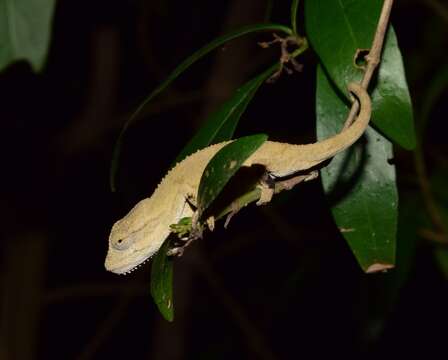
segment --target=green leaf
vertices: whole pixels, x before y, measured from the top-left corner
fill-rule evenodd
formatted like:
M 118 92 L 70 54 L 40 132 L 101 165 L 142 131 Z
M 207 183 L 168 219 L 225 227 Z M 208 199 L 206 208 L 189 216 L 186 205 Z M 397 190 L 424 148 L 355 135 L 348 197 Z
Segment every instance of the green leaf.
M 12 63 L 19 60 L 25 60 L 30 63 L 34 71 L 40 71 L 44 64 L 49 46 L 51 31 L 51 23 L 55 5 L 55 0 L 0 0 L 0 71 Z
M 348 97 L 347 85 L 351 82 L 360 82 L 363 75 L 363 69 L 355 64 L 355 57 L 358 50 L 365 50 L 370 48 L 372 43 L 383 1 L 375 0 L 342 0 L 338 1 L 330 0 L 305 1 L 305 9 L 306 29 L 311 45 L 317 53 L 326 71 L 339 90 Z M 378 71 L 377 84 L 372 96 L 373 111 L 372 120 L 375 126 L 390 139 L 406 149 L 413 149 L 416 144 L 412 106 L 406 81 L 402 59 L 394 30 L 391 26 L 386 36 L 380 67 Z
M 217 152 L 207 165 L 201 178 L 198 191 L 198 197 L 197 201 L 199 214 L 201 215 L 219 194 L 230 179 L 238 170 L 242 165 L 246 159 L 250 157 L 267 139 L 267 135 L 263 134 L 257 134 L 240 138 L 227 145 Z
M 111 190 L 115 192 L 115 176 L 117 171 L 120 152 L 123 139 L 125 133 L 128 128 L 137 118 L 142 109 L 152 100 L 164 90 L 176 79 L 193 64 L 215 49 L 229 41 L 247 34 L 262 31 L 278 31 L 291 35 L 291 29 L 285 26 L 277 24 L 256 24 L 243 27 L 215 39 L 194 53 L 177 66 L 169 76 L 143 101 L 123 126 L 116 143 L 112 157 L 110 176 L 110 182 Z
M 366 140 L 366 144 L 362 141 L 358 141 L 354 146 L 339 154 L 321 172 L 323 186 L 332 206 L 332 212 L 336 223 L 353 252 L 363 270 L 367 272 L 372 272 L 393 266 L 395 262 L 395 256 L 398 198 L 395 180 L 395 168 L 387 162 L 393 157 L 392 144 L 372 128 L 368 128 L 362 140 Z M 319 140 L 326 138 L 333 135 L 341 130 L 348 112 L 349 108 L 339 96 L 320 66 L 317 73 L 316 109 L 317 117 L 317 135 Z
M 291 5 L 290 13 L 291 21 L 291 26 L 295 35 L 297 35 L 297 15 L 299 3 L 299 0 L 292 0 Z
M 170 243 L 169 241 L 165 241 L 152 261 L 151 272 L 151 294 L 160 312 L 165 319 L 171 322 L 174 318 L 173 293 L 172 283 L 173 279 L 173 258 L 166 256 Z
M 416 146 L 416 136 L 414 126 L 413 110 L 409 91 L 406 80 L 402 58 L 398 45 L 396 36 L 392 27 L 390 27 L 385 40 L 385 45 L 381 62 L 378 73 L 377 84 L 371 95 L 372 101 L 372 120 L 375 126 L 384 134 L 392 140 L 407 150 L 413 150 Z
M 312 1 L 308 0 L 305 4 L 305 25 L 309 41 L 319 57 L 326 70 L 341 92 L 348 97 L 347 82 L 360 82 L 364 71 L 354 64 L 355 56 L 357 49 L 370 49 L 383 2 L 379 0 L 337 0 L 339 1 L 329 0 Z
M 253 98 L 259 88 L 277 69 L 280 64 L 275 64 L 265 71 L 252 79 L 236 90 L 233 96 L 229 99 L 215 112 L 209 116 L 207 120 L 201 128 L 181 151 L 176 159 L 176 163 L 198 150 L 208 146 L 213 143 L 217 143 L 231 139 L 238 123 L 242 115 Z

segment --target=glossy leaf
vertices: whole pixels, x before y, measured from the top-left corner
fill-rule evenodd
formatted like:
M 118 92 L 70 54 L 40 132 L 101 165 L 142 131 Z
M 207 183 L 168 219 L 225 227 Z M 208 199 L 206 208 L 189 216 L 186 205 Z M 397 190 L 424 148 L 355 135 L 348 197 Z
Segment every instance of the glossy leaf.
M 416 145 L 416 136 L 414 126 L 413 110 L 409 91 L 406 80 L 402 58 L 398 45 L 396 36 L 392 26 L 387 34 L 385 45 L 381 62 L 378 72 L 377 85 L 371 95 L 373 108 L 372 111 L 372 120 L 375 126 L 384 134 L 392 140 L 404 148 L 410 150 L 414 149 Z
M 202 214 L 219 194 L 230 179 L 238 170 L 247 158 L 249 158 L 267 139 L 267 135 L 259 134 L 240 138 L 227 145 L 217 152 L 213 158 L 209 162 L 204 171 L 199 185 L 197 202 L 199 214 Z
M 51 35 L 51 25 L 55 4 L 55 0 L 0 0 L 0 71 L 15 61 L 24 60 L 28 61 L 35 72 L 40 71 L 44 65 L 49 46 Z
M 110 186 L 112 191 L 115 191 L 115 176 L 117 171 L 120 152 L 123 139 L 125 133 L 128 128 L 138 117 L 143 108 L 147 106 L 151 100 L 152 100 L 163 91 L 186 70 L 196 62 L 215 49 L 234 39 L 251 33 L 263 31 L 278 31 L 290 35 L 292 30 L 285 26 L 277 24 L 254 24 L 238 29 L 215 39 L 194 53 L 177 66 L 169 76 L 143 101 L 125 124 L 122 129 L 115 145 L 114 152 L 112 158 L 110 174 Z
M 363 71 L 359 66 L 355 66 L 355 57 L 357 49 L 369 49 L 372 43 L 377 23 L 381 10 L 382 0 L 327 0 L 313 1 L 307 0 L 305 4 L 305 23 L 307 35 L 311 45 L 318 55 L 324 67 L 341 92 L 348 97 L 347 82 L 358 82 L 362 79 Z
M 173 289 L 172 285 L 173 279 L 173 258 L 166 256 L 167 251 L 169 247 L 169 241 L 165 241 L 152 261 L 151 272 L 151 294 L 160 312 L 165 319 L 169 321 L 173 321 L 174 317 L 173 294 Z
M 383 1 L 377 0 L 343 0 L 337 1 L 329 0 L 305 1 L 305 15 L 307 35 L 313 48 L 317 53 L 326 71 L 339 90 L 348 97 L 347 85 L 351 82 L 360 82 L 363 75 L 363 70 L 360 63 L 356 64 L 355 59 L 358 50 L 368 50 L 372 43 Z M 372 94 L 373 110 L 372 120 L 375 126 L 390 139 L 406 149 L 413 149 L 416 145 L 412 107 L 401 55 L 394 30 L 390 27 L 386 37 L 381 62 L 376 81 L 376 87 Z
M 373 272 L 392 267 L 395 262 L 395 252 L 398 198 L 395 181 L 395 168 L 387 162 L 393 158 L 392 147 L 390 142 L 369 126 L 363 138 L 350 148 L 336 156 L 321 172 L 323 187 L 329 199 L 335 221 L 364 271 Z M 317 75 L 316 107 L 317 119 L 317 135 L 319 140 L 326 138 L 333 135 L 342 129 L 349 108 L 339 96 L 320 66 Z

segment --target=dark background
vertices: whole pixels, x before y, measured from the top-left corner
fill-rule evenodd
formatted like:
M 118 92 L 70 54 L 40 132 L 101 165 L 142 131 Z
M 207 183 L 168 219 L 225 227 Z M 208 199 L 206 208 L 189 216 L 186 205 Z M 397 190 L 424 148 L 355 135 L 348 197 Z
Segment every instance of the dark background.
M 263 21 L 267 4 L 263 1 L 73 1 L 58 1 L 54 19 L 52 44 L 44 71 L 36 76 L 25 63 L 14 64 L 0 74 L 0 116 L 2 120 L 1 233 L 1 278 L 0 359 L 91 359 L 116 358 L 163 359 L 293 359 L 311 355 L 372 356 L 434 354 L 445 349 L 448 314 L 448 283 L 432 258 L 433 244 L 420 239 L 410 273 L 393 306 L 387 299 L 387 274 L 365 276 L 332 221 L 319 181 L 304 184 L 264 207 L 249 206 L 234 218 L 225 232 L 221 225 L 188 250 L 175 264 L 175 322 L 170 324 L 161 318 L 149 294 L 150 264 L 125 277 L 106 272 L 103 266 L 110 226 L 143 197 L 149 196 L 180 149 L 210 112 L 248 78 L 277 58 L 280 49 L 261 50 L 255 43 L 272 39 L 268 33 L 237 40 L 194 66 L 152 104 L 126 135 L 117 181 L 118 192 L 109 192 L 109 168 L 113 147 L 123 123 L 144 97 L 157 86 L 181 60 L 216 36 L 242 25 Z M 301 60 L 305 70 L 262 87 L 237 130 L 237 136 L 259 132 L 269 133 L 270 139 L 302 144 L 314 139 L 315 57 L 310 50 Z M 392 18 L 401 48 L 416 112 L 427 85 L 439 67 L 447 63 L 448 18 L 433 0 L 397 1 Z M 430 173 L 441 162 L 446 164 L 446 133 L 444 129 L 448 98 L 446 94 L 436 103 L 424 144 Z M 412 153 L 396 148 L 398 183 L 401 199 L 418 195 Z M 289 2 L 274 1 L 272 21 L 289 23 Z

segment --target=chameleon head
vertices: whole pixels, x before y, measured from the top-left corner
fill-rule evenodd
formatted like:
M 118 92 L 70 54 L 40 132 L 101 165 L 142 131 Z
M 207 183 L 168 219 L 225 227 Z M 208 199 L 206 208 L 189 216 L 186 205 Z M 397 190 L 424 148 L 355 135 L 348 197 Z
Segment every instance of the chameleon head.
M 160 247 L 169 234 L 169 227 L 162 224 L 158 221 L 161 217 L 157 216 L 151 217 L 151 203 L 150 199 L 144 199 L 137 204 L 124 218 L 118 221 L 113 226 L 109 238 L 109 245 L 104 267 L 109 271 L 119 274 L 125 274 L 130 272 L 150 258 Z

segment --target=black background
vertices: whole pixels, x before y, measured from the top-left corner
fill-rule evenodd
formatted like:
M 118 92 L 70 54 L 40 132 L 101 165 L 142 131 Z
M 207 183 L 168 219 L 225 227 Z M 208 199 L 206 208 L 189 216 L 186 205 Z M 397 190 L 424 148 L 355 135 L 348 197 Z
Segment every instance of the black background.
M 448 294 L 448 283 L 433 260 L 431 243 L 420 241 L 409 278 L 384 323 L 376 312 L 384 294 L 383 275 L 365 276 L 333 223 L 319 180 L 304 184 L 265 207 L 249 206 L 234 218 L 225 232 L 221 226 L 187 251 L 175 266 L 175 323 L 169 324 L 161 318 L 149 294 L 150 264 L 125 277 L 106 272 L 103 266 L 110 226 L 142 198 L 150 194 L 182 146 L 209 113 L 239 85 L 272 62 L 278 54 L 278 49 L 261 50 L 255 42 L 271 40 L 268 33 L 233 42 L 193 67 L 173 85 L 126 135 L 117 181 L 118 192 L 109 192 L 109 167 L 114 143 L 125 120 L 145 96 L 160 83 L 183 58 L 221 33 L 245 24 L 263 21 L 264 2 L 154 1 L 64 1 L 57 2 L 48 61 L 42 73 L 35 75 L 25 63 L 15 63 L 0 74 L 0 116 L 2 126 L 1 227 L 2 283 L 1 359 L 91 359 L 114 358 L 181 359 L 290 359 L 318 355 L 364 356 L 411 355 L 422 350 L 426 356 L 445 350 Z M 310 50 L 302 59 L 304 70 L 262 87 L 241 123 L 236 136 L 264 131 L 272 139 L 304 144 L 314 139 L 315 57 Z M 419 101 L 435 71 L 447 61 L 447 20 L 426 1 L 397 1 L 392 18 L 402 51 L 413 101 L 418 110 Z M 447 94 L 436 104 L 424 142 L 430 171 L 447 152 L 444 123 L 447 111 Z M 401 198 L 417 192 L 412 153 L 396 148 L 398 183 Z M 287 23 L 289 2 L 275 2 L 272 20 Z

